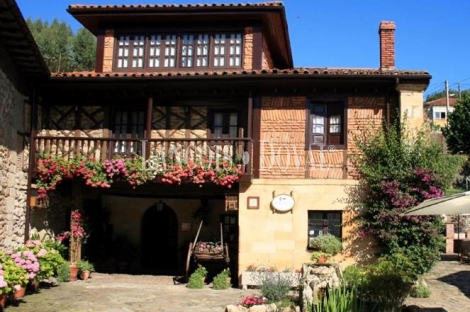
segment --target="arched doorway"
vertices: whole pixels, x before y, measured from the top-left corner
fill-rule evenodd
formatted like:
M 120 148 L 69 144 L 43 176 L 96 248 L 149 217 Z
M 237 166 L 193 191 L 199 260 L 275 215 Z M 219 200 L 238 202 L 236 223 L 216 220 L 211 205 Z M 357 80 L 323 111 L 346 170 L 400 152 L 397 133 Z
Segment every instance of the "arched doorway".
M 141 223 L 141 262 L 143 270 L 150 273 L 173 273 L 177 270 L 178 252 L 178 223 L 176 214 L 171 208 L 163 203 L 158 203 L 148 208 L 144 214 Z

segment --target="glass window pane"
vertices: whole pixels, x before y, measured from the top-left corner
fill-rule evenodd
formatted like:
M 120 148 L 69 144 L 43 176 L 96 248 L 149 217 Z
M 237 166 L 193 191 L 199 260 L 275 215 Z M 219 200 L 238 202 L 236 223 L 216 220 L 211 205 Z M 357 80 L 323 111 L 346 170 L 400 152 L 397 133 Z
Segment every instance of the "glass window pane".
M 324 126 L 322 125 L 313 125 L 312 133 L 324 133 Z
M 235 126 L 239 123 L 237 121 L 238 119 L 238 114 L 236 113 L 230 113 L 229 120 L 229 125 L 233 126 L 234 124 Z
M 214 126 L 222 126 L 223 124 L 223 114 L 221 113 L 215 113 L 214 116 Z
M 330 133 L 340 133 L 340 125 L 330 125 Z
M 319 136 L 315 135 L 313 138 L 313 143 L 324 143 L 324 138 L 323 136 Z

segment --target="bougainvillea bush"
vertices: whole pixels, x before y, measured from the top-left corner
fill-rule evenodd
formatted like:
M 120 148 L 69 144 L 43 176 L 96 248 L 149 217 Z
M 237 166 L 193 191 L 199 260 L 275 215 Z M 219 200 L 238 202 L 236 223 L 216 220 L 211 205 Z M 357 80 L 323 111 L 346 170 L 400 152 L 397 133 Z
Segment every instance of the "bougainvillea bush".
M 359 235 L 371 235 L 376 239 L 379 249 L 379 256 L 389 257 L 390 261 L 400 262 L 404 265 L 403 269 L 413 278 L 430 270 L 439 259 L 440 251 L 444 243 L 442 234 L 443 228 L 442 218 L 438 216 L 407 216 L 403 214 L 406 210 L 420 203 L 426 199 L 439 197 L 444 195 L 445 189 L 450 187 L 456 174 L 463 163 L 463 159 L 443 154 L 442 148 L 432 142 L 426 130 L 411 133 L 403 123 L 390 126 L 383 126 L 381 130 L 366 131 L 356 137 L 356 145 L 358 152 L 354 157 L 359 185 L 351 191 L 351 207 L 359 212 L 361 224 Z

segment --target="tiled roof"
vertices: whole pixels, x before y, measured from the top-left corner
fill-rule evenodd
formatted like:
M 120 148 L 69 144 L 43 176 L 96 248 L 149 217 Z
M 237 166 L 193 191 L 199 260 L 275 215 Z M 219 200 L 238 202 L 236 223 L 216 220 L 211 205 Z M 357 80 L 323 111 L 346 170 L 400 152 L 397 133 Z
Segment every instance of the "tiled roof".
M 425 106 L 446 106 L 447 104 L 446 98 L 444 97 L 434 100 L 425 103 Z M 458 100 L 455 98 L 449 98 L 449 104 L 450 106 L 454 106 L 457 102 Z
M 14 0 L 0 0 L 0 45 L 4 47 L 6 51 L 9 55 L 16 69 L 25 77 L 33 78 L 46 77 L 50 74 L 36 43 L 28 27 L 18 6 Z
M 182 8 L 180 9 L 195 8 L 229 8 L 252 7 L 272 7 L 276 6 L 283 7 L 283 2 L 262 2 L 260 3 L 239 3 L 225 4 L 221 3 L 205 4 L 141 4 L 107 5 L 95 5 L 73 4 L 69 6 L 69 10 L 94 9 L 104 9 L 102 10 L 114 9 L 118 10 L 121 9 L 125 10 L 134 9 L 140 10 L 145 9 L 175 9 Z
M 109 72 L 105 73 L 89 72 L 65 72 L 51 74 L 55 78 L 157 78 L 180 77 L 229 77 L 241 76 L 245 77 L 254 76 L 282 76 L 286 77 L 317 76 L 331 77 L 334 76 L 339 77 L 343 76 L 352 77 L 391 77 L 414 76 L 422 76 L 426 78 L 430 78 L 430 74 L 424 71 L 402 70 L 385 71 L 380 69 L 348 68 L 296 68 L 292 69 L 280 69 L 248 70 L 206 71 L 196 71 L 192 72 L 188 71 L 180 72 L 176 71 L 168 72 Z

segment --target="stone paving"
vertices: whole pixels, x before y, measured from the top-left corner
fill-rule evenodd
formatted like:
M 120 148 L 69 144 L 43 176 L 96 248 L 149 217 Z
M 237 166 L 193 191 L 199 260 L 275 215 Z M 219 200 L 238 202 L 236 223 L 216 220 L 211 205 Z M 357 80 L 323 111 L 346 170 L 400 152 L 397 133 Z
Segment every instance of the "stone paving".
M 199 290 L 189 289 L 183 284 L 175 284 L 172 277 L 168 276 L 105 274 L 94 273 L 93 277 L 86 282 L 80 281 L 65 283 L 47 289 L 41 288 L 38 293 L 29 294 L 20 301 L 11 303 L 5 308 L 6 312 L 24 312 L 28 311 L 43 312 L 146 312 L 190 311 L 195 312 L 224 312 L 226 305 L 238 303 L 246 295 L 256 293 L 256 290 L 244 290 L 233 288 L 226 290 L 214 290 L 208 285 Z M 455 312 L 470 311 L 470 264 L 462 264 L 457 261 L 442 261 L 424 278 L 432 291 L 431 298 L 409 298 L 406 302 L 407 306 L 413 306 L 417 308 L 410 311 L 443 312 Z

